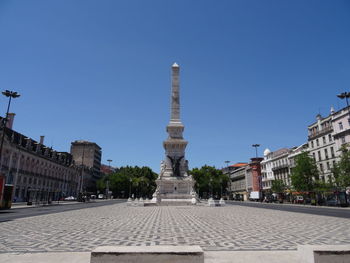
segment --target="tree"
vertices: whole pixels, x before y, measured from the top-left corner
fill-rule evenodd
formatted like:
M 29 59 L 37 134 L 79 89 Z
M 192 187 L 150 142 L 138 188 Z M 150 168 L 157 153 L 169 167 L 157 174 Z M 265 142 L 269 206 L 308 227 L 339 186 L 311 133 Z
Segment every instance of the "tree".
M 334 178 L 335 183 L 337 187 L 341 188 L 345 188 L 349 186 L 350 186 L 350 152 L 346 147 L 342 147 L 341 150 L 340 161 L 334 165 L 332 171 Z
M 273 181 L 272 180 L 271 190 L 276 193 L 283 193 L 286 187 L 286 186 L 283 181 L 283 180 L 278 179 Z
M 311 158 L 308 154 L 308 152 L 303 152 L 295 158 L 296 162 L 296 166 L 292 169 L 291 180 L 293 187 L 298 191 L 314 191 L 316 186 L 317 186 L 317 182 L 319 179 L 319 175 L 317 167 L 315 162 L 313 158 Z
M 199 168 L 195 168 L 189 171 L 195 181 L 195 189 L 199 196 L 202 197 L 204 196 L 204 193 L 206 193 L 206 197 L 211 194 L 215 195 L 215 194 L 221 197 L 221 193 L 225 193 L 226 191 L 227 185 L 229 181 L 229 177 L 223 174 L 221 170 L 214 168 L 216 167 L 206 165 Z
M 133 194 L 137 197 L 146 197 L 150 198 L 155 190 L 156 186 L 155 180 L 157 179 L 158 175 L 152 171 L 149 167 L 142 167 L 134 166 L 136 167 L 127 166 L 120 168 L 115 172 L 104 177 L 97 182 L 97 186 L 101 192 L 106 189 L 106 181 L 109 180 L 109 188 L 113 193 L 114 197 L 126 198 Z

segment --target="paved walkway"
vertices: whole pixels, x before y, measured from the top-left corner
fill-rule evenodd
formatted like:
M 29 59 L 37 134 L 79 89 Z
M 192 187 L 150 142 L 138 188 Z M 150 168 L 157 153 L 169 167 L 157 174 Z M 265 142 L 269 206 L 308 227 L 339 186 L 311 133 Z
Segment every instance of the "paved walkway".
M 297 251 L 233 251 L 204 251 L 204 262 L 207 263 L 279 263 L 300 263 L 299 256 Z M 90 263 L 90 252 L 59 252 L 57 253 L 36 253 L 16 254 L 12 253 L 6 254 L 0 254 L 0 262 L 13 263 L 21 262 L 22 263 L 60 263 L 64 262 L 75 263 Z
M 123 203 L 112 205 L 18 219 L 11 221 L 0 223 L 0 249 L 1 253 L 18 252 L 79 252 L 90 251 L 97 246 L 114 245 L 198 245 L 207 251 L 250 250 L 294 250 L 298 244 L 350 244 L 350 220 L 341 218 L 305 214 L 239 206 L 213 207 L 198 206 L 160 207 L 129 207 Z

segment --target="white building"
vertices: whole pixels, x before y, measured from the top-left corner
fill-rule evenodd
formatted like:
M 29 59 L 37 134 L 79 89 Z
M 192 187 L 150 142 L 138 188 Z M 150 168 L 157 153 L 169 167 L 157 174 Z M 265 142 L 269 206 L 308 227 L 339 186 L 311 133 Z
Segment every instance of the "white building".
M 291 182 L 290 181 L 289 165 L 288 156 L 291 150 L 287 148 L 283 148 L 272 152 L 267 148 L 264 152 L 264 159 L 261 163 L 262 175 L 262 184 L 263 190 L 271 189 L 273 179 L 274 180 L 282 180 L 286 186 L 290 186 Z
M 332 108 L 330 116 L 323 118 L 319 113 L 316 118 L 318 120 L 314 123 L 308 126 L 308 136 L 309 150 L 311 155 L 315 160 L 320 173 L 320 179 L 325 181 L 329 181 L 329 179 L 332 175 L 331 170 L 336 160 L 336 146 L 333 137 L 334 131 L 332 123 L 334 112 Z
M 261 163 L 262 182 L 262 185 L 263 191 L 270 189 L 271 189 L 272 182 L 274 179 L 272 168 L 272 158 L 273 154 L 269 149 L 265 149 L 264 154 L 264 159 Z
M 308 151 L 308 143 L 305 143 L 297 147 L 293 148 L 288 156 L 289 167 L 290 173 L 291 174 L 293 169 L 296 165 L 296 157 L 302 153 Z
M 335 151 L 333 151 L 333 156 L 334 154 L 337 158 L 340 154 L 340 150 L 343 145 L 349 146 L 350 144 L 350 114 L 349 116 L 350 107 L 347 107 L 342 109 L 337 112 L 333 112 L 332 116 L 332 120 L 333 134 L 335 146 Z
M 271 168 L 273 172 L 274 179 L 277 180 L 282 180 L 285 185 L 286 185 L 289 189 L 291 185 L 290 174 L 289 164 L 289 160 L 288 156 L 292 150 L 293 149 L 283 148 L 274 152 L 271 160 L 272 166 Z
M 288 188 L 292 188 L 291 179 L 291 171 L 295 165 L 295 157 L 303 152 L 308 150 L 308 144 L 304 143 L 298 147 L 288 148 L 284 148 L 271 152 L 268 148 L 264 152 L 264 159 L 261 163 L 262 175 L 262 185 L 264 191 L 271 189 L 273 179 L 274 180 L 282 180 Z

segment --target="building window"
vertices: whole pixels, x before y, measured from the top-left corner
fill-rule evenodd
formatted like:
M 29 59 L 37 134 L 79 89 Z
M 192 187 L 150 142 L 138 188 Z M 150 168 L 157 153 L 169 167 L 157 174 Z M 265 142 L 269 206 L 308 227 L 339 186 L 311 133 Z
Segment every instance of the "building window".
M 320 171 L 323 172 L 323 164 L 321 162 L 320 167 Z
M 319 146 L 319 141 L 320 140 L 316 139 L 316 145 Z
M 330 149 L 331 151 L 331 155 L 333 159 L 335 156 L 333 147 L 331 147 Z
M 321 160 L 321 153 L 322 152 L 318 151 L 318 158 L 320 162 Z
M 325 154 L 325 158 L 328 159 L 328 153 L 327 149 L 324 149 Z
M 321 137 L 323 138 L 323 144 L 326 144 L 326 137 L 325 136 Z
M 330 170 L 330 163 L 328 162 L 326 163 L 327 167 L 327 170 Z
M 314 141 L 311 141 L 311 147 L 314 148 Z
M 337 123 L 339 124 L 339 129 L 342 130 L 343 130 L 343 126 L 342 122 Z
M 316 162 L 316 158 L 315 153 L 311 153 L 313 154 L 313 158 Z
M 332 140 L 332 135 L 330 134 L 329 133 L 328 138 L 329 142 L 333 141 Z
M 345 136 L 341 137 L 341 140 L 342 144 L 346 143 Z

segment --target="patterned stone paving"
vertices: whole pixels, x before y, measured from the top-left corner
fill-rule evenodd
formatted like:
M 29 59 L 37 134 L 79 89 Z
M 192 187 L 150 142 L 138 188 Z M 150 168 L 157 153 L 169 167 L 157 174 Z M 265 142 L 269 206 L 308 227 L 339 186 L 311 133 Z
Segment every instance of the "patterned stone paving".
M 129 207 L 124 203 L 118 204 L 25 218 L 0 223 L 0 252 L 30 252 L 89 251 L 97 246 L 114 245 L 200 245 L 206 250 L 282 250 L 296 249 L 297 244 L 335 244 L 350 243 L 350 220 L 346 219 L 247 207 L 240 206 L 210 207 L 199 206 L 191 207 L 184 206 L 174 207 Z

